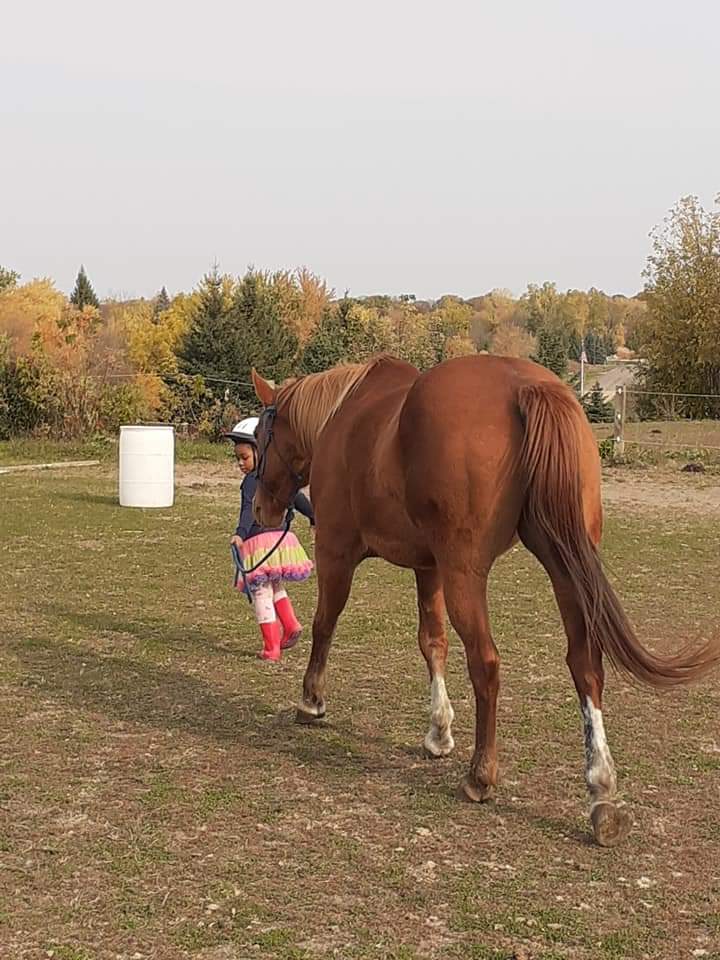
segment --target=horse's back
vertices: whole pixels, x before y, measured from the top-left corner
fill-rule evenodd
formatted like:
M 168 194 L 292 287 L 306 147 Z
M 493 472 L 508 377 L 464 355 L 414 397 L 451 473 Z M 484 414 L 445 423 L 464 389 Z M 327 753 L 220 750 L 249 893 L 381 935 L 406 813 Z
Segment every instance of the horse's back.
M 436 366 L 418 378 L 409 391 L 399 420 L 399 442 L 404 464 L 408 509 L 415 522 L 443 536 L 450 528 L 478 541 L 485 539 L 494 555 L 507 549 L 515 537 L 525 495 L 525 479 L 519 467 L 525 429 L 517 400 L 522 387 L 546 383 L 553 390 L 561 383 L 553 373 L 530 361 L 485 355 L 456 358 Z M 583 486 L 588 490 L 589 517 L 599 510 L 599 474 L 596 445 L 584 417 L 577 417 L 582 455 Z

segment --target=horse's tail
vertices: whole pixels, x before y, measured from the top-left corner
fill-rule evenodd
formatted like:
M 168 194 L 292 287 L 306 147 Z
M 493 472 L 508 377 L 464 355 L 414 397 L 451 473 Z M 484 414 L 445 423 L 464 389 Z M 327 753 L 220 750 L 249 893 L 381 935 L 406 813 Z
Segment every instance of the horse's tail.
M 546 555 L 549 548 L 554 561 L 567 576 L 571 584 L 584 621 L 588 643 L 595 649 L 600 649 L 618 671 L 656 688 L 668 688 L 697 679 L 720 663 L 720 645 L 711 641 L 698 650 L 685 649 L 671 657 L 661 657 L 646 649 L 639 641 L 603 569 L 600 558 L 587 530 L 584 514 L 581 475 L 581 409 L 571 391 L 560 383 L 544 382 L 521 387 L 517 401 L 525 426 L 521 460 L 527 483 L 527 491 L 519 527 L 525 545 L 535 542 Z

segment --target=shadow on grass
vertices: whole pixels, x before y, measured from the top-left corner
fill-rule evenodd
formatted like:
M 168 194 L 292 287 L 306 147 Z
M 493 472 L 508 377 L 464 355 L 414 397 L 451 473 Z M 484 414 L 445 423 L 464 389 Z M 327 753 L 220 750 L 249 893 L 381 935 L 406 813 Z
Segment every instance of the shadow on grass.
M 377 771 L 377 763 L 370 763 L 361 749 L 364 744 L 329 725 L 312 731 L 293 723 L 294 710 L 279 710 L 253 693 L 230 694 L 179 670 L 138 659 L 99 654 L 95 651 L 59 640 L 27 640 L 12 636 L 7 638 L 7 649 L 14 653 L 26 674 L 24 682 L 46 697 L 60 701 L 71 709 L 97 710 L 116 720 L 166 729 L 173 729 L 223 742 L 230 741 L 269 753 L 287 754 L 304 763 L 340 769 L 348 775 Z
M 69 501 L 75 503 L 81 503 L 106 506 L 111 506 L 121 510 L 118 499 L 117 494 L 99 494 L 80 491 L 73 492 L 67 491 L 59 491 L 54 493 L 53 499 Z
M 289 757 L 303 765 L 309 765 L 326 777 L 341 778 L 343 789 L 355 789 L 362 794 L 368 775 L 378 777 L 401 792 L 409 809 L 420 815 L 416 800 L 428 814 L 452 816 L 453 796 L 461 772 L 457 758 L 441 765 L 436 761 L 418 762 L 420 754 L 389 742 L 386 738 L 328 725 L 310 728 L 294 724 L 294 709 L 279 709 L 254 693 L 229 693 L 196 676 L 142 659 L 100 654 L 93 650 L 59 640 L 26 640 L 17 635 L 7 638 L 7 649 L 15 654 L 25 675 L 24 683 L 40 695 L 60 702 L 72 710 L 95 710 L 114 720 L 191 734 L 226 744 L 230 742 L 257 752 L 259 762 L 272 763 L 272 755 Z M 542 833 L 567 838 L 582 846 L 592 844 L 591 837 L 570 817 L 547 816 L 503 803 L 501 795 L 491 807 L 505 818 L 523 822 Z M 478 828 L 482 823 L 482 805 L 478 809 Z M 94 615 L 82 615 L 85 622 Z
M 165 648 L 176 650 L 194 648 L 195 653 L 199 647 L 204 652 L 220 652 L 227 654 L 229 647 L 220 641 L 212 639 L 205 630 L 195 627 L 178 624 L 171 624 L 162 617 L 147 616 L 133 619 L 123 618 L 109 611 L 83 612 L 71 609 L 64 609 L 56 604 L 40 607 L 49 615 L 81 629 L 92 633 L 129 635 L 157 649 Z M 241 658 L 245 655 L 239 650 L 236 655 Z

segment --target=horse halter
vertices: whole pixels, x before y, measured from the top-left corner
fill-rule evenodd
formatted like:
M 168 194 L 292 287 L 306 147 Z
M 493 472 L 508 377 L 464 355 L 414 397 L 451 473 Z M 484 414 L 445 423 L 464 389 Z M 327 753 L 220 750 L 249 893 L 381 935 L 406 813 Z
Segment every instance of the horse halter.
M 277 406 L 273 404 L 264 409 L 259 421 L 258 430 L 263 427 L 265 431 L 265 440 L 262 451 L 258 451 L 258 464 L 257 471 L 258 485 L 266 491 L 277 503 L 281 502 L 276 495 L 271 492 L 264 481 L 264 475 L 267 459 L 267 454 L 274 437 L 274 426 L 277 415 Z M 295 498 L 304 483 L 303 477 L 293 469 L 280 452 L 276 443 L 275 448 L 276 455 L 291 477 L 294 484 L 294 489 L 289 502 L 285 507 L 288 512 L 292 510 Z

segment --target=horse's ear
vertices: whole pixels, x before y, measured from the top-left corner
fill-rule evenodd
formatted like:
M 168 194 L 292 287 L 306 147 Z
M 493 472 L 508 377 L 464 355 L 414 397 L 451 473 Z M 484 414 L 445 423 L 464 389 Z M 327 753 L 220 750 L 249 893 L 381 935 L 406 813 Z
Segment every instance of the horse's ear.
M 254 367 L 252 370 L 252 380 L 256 395 L 262 404 L 266 407 L 272 405 L 275 400 L 275 389 L 273 385 L 258 374 Z

